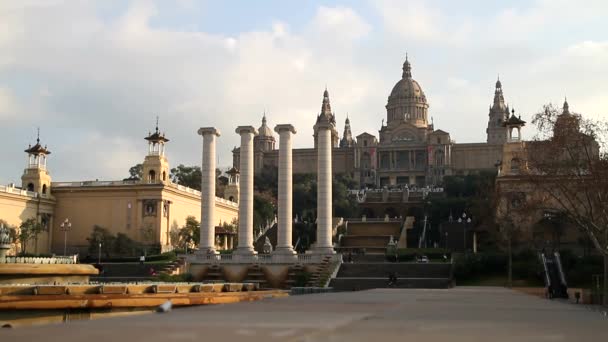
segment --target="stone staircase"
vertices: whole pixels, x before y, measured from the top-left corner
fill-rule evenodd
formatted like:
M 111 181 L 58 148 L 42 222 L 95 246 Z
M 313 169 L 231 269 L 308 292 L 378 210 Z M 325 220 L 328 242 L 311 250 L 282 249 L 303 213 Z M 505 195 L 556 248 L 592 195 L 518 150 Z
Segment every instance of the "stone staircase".
M 165 266 L 159 271 L 160 274 L 175 275 L 177 275 L 181 273 L 182 268 L 185 264 L 185 259 L 183 258 L 178 258 L 178 259 L 174 261 L 169 263 Z
M 390 273 L 394 273 L 397 277 L 397 283 L 389 287 L 402 288 L 448 288 L 452 286 L 452 263 L 405 263 L 383 262 L 372 262 L 365 260 L 360 260 L 353 263 L 343 263 L 340 268 L 336 277 L 331 279 L 330 286 L 336 291 L 349 291 L 388 287 L 388 277 Z
M 398 220 L 387 221 L 348 221 L 347 226 L 347 233 L 341 237 L 339 250 L 344 253 L 352 251 L 357 252 L 365 251 L 366 254 L 385 254 L 387 246 L 392 236 L 394 240 L 398 240 L 401 234 L 402 221 Z

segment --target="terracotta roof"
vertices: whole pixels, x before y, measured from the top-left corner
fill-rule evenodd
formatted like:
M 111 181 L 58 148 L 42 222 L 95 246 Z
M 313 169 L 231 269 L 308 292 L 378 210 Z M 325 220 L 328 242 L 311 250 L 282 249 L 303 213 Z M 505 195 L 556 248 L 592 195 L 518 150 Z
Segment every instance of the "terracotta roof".
M 24 150 L 24 152 L 31 154 L 45 154 L 47 155 L 52 153 L 46 148 L 46 146 L 43 147 L 40 143 L 40 141 L 38 137 L 37 142 L 34 146 L 28 146 L 28 149 Z
M 504 126 L 517 125 L 524 125 L 526 122 L 522 120 L 521 119 L 520 117 L 516 117 L 513 113 L 509 118 L 509 119 L 504 122 L 503 125 Z

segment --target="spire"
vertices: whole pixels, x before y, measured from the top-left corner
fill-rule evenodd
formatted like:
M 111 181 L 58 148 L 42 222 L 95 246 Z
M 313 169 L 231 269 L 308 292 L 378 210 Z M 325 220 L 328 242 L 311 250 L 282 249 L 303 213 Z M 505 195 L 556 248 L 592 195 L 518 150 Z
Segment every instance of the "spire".
M 502 89 L 502 85 L 499 78 L 498 78 L 496 82 L 495 94 L 494 97 L 492 109 L 502 109 L 506 108 Z M 508 109 L 507 112 L 508 114 Z
M 563 114 L 570 114 L 569 109 L 569 107 L 566 96 L 564 101 L 563 108 Z
M 340 141 L 340 147 L 352 147 L 353 145 L 352 131 L 351 130 L 350 121 L 347 113 L 347 119 L 346 117 L 343 135 L 343 137 Z
M 327 88 L 326 88 L 323 94 L 323 100 L 322 104 L 321 113 L 319 113 L 323 116 L 328 116 L 328 117 L 332 115 L 332 112 L 329 98 L 329 94 Z
M 148 136 L 143 139 L 150 141 L 148 142 L 153 143 L 157 143 L 162 142 L 164 143 L 169 141 L 169 139 L 165 138 L 165 134 L 160 132 L 159 127 L 159 116 L 156 116 L 156 121 L 155 132 L 152 134 L 148 133 Z
M 406 52 L 406 57 L 405 61 L 403 65 L 403 71 L 402 78 L 412 78 L 411 70 L 411 66 L 408 60 L 408 55 Z
M 37 144 L 39 144 L 40 140 L 40 129 L 38 126 L 37 131 Z

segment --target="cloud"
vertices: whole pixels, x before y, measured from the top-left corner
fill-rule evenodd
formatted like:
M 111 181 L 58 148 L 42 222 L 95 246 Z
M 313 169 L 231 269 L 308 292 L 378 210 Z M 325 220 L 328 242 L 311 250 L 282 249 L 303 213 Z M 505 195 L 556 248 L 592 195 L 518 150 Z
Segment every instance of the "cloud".
M 19 177 L 25 147 L 35 136 L 35 128 L 41 125 L 43 141 L 54 151 L 49 162 L 55 180 L 123 179 L 131 165 L 143 161 L 147 143 L 142 139 L 154 126 L 155 117 L 160 115 L 160 126 L 170 139 L 167 149 L 170 164 L 200 164 L 200 137 L 195 134 L 200 126 L 216 126 L 222 131 L 217 150 L 221 165 L 231 164 L 231 148 L 240 142 L 234 130 L 237 125 L 258 125 L 265 109 L 270 126 L 289 122 L 297 128 L 293 147 L 311 147 L 314 122 L 320 108 L 323 89 L 327 84 L 339 131 L 348 112 L 355 136 L 365 131 L 377 135 L 391 87 L 399 80 L 405 51 L 409 51 L 415 77 L 426 93 L 437 128 L 445 129 L 459 142 L 484 142 L 488 106 L 491 102 L 496 74 L 500 72 L 506 98 L 525 118 L 551 100 L 560 103 L 566 93 L 573 110 L 606 114 L 606 99 L 602 92 L 607 74 L 607 42 L 596 32 L 607 32 L 602 18 L 602 2 L 590 2 L 581 7 L 565 2 L 540 1 L 519 6 L 485 8 L 474 1 L 463 5 L 482 12 L 457 11 L 437 2 L 414 1 L 405 3 L 388 0 L 370 3 L 369 7 L 319 6 L 293 20 L 272 15 L 238 30 L 231 25 L 211 31 L 191 28 L 205 25 L 197 21 L 166 20 L 167 10 L 161 2 L 134 1 L 128 2 L 54 1 L 0 2 L 0 80 L 0 118 L 3 127 L 12 127 L 5 135 L 3 162 L 0 166 L 0 183 Z M 191 9 L 195 2 L 184 1 L 172 16 Z

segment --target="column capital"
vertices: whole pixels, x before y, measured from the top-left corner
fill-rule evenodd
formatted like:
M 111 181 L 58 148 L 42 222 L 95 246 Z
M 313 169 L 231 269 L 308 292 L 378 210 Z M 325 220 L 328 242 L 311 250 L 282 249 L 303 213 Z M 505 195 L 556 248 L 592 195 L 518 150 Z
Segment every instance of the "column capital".
M 258 131 L 255 127 L 251 126 L 238 126 L 235 131 L 236 133 L 241 135 L 243 134 L 250 133 L 254 135 L 254 136 L 258 135 Z
M 317 122 L 314 126 L 314 130 L 323 129 L 335 130 L 335 125 L 329 122 L 325 122 L 321 121 L 322 122 Z
M 289 124 L 277 124 L 274 129 L 276 133 L 280 133 L 279 134 L 284 131 L 288 131 L 292 133 L 292 134 L 296 134 L 297 133 L 293 125 Z
M 215 135 L 219 137 L 221 135 L 219 130 L 214 127 L 202 127 L 198 129 L 198 134 L 202 136 L 211 134 Z

